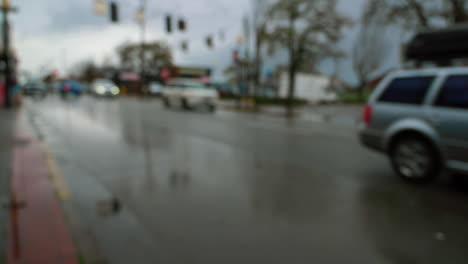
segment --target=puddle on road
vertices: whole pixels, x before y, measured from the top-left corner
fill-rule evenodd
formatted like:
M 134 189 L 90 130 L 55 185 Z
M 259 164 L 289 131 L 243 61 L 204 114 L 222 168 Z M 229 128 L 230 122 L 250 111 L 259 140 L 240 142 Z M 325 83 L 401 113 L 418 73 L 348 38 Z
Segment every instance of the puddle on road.
M 180 171 L 172 171 L 169 176 L 169 179 L 170 187 L 175 190 L 184 188 L 183 189 L 187 188 L 190 184 L 191 180 L 191 175 L 190 177 L 189 173 Z
M 122 208 L 122 204 L 121 203 L 116 197 L 112 199 L 98 202 L 97 206 L 97 210 L 100 215 L 104 217 L 108 217 L 117 215 L 121 212 Z

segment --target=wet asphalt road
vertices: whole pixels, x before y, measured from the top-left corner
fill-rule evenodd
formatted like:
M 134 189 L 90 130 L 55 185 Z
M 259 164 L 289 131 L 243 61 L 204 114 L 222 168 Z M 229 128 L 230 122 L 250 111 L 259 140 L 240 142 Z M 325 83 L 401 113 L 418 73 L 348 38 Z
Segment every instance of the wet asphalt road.
M 360 147 L 354 126 L 318 122 L 288 121 L 278 118 L 231 112 L 221 110 L 215 114 L 165 110 L 159 101 L 130 99 L 104 100 L 85 97 L 78 100 L 62 101 L 52 97 L 40 102 L 27 102 L 27 109 L 39 132 L 52 149 L 72 191 L 72 200 L 100 250 L 109 263 L 389 263 L 468 263 L 468 193 L 458 190 L 445 179 L 426 187 L 410 186 L 394 177 L 386 158 Z M 106 214 L 99 204 L 113 197 L 121 201 L 123 210 L 115 214 Z

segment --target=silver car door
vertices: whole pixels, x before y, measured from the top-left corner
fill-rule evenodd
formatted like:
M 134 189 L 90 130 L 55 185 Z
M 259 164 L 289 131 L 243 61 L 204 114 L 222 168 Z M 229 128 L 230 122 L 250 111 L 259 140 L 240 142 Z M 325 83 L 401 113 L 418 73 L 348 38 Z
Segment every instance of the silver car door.
M 430 111 L 430 121 L 442 137 L 442 143 L 445 147 L 449 160 L 456 161 L 468 162 L 468 75 L 448 75 L 444 81 L 434 100 L 433 106 Z

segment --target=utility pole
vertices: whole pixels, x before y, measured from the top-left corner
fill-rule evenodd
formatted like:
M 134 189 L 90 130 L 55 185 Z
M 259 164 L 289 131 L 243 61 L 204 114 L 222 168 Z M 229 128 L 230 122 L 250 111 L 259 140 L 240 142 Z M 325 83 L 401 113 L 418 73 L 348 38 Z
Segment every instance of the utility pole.
M 262 0 L 252 0 L 252 11 L 253 9 L 252 18 L 252 24 L 254 43 L 254 55 L 252 68 L 253 84 L 253 94 L 254 98 L 256 98 L 260 89 L 263 62 L 262 59 L 262 49 L 265 38 L 269 18 L 268 9 L 268 3 Z M 255 99 L 254 102 L 256 104 Z
M 243 91 L 243 86 L 242 65 L 242 61 L 240 58 L 240 53 L 237 49 L 233 54 L 233 58 L 235 63 L 235 68 L 237 84 L 238 90 L 237 107 L 240 108 L 242 107 Z M 237 38 L 237 42 L 239 50 L 241 50 L 244 42 L 244 36 L 240 36 Z
M 242 82 L 242 63 L 239 56 L 239 51 L 236 50 L 234 53 L 233 58 L 234 56 L 235 70 L 236 77 L 238 90 L 237 99 L 237 107 L 239 110 L 242 106 L 243 91 Z
M 3 48 L 2 53 L 3 51 L 2 58 L 4 63 L 3 67 L 5 90 L 5 108 L 11 108 L 13 104 L 11 96 L 11 88 L 13 84 L 12 68 L 9 51 L 10 51 L 10 25 L 8 19 L 8 12 L 17 12 L 17 9 L 12 7 L 9 0 L 3 0 L 1 8 L 3 16 Z
M 67 50 L 64 48 L 62 51 L 62 68 L 63 66 L 62 75 L 64 77 L 68 77 L 67 74 L 67 66 L 68 68 L 67 61 Z
M 245 42 L 245 51 L 244 49 L 245 54 L 245 58 L 246 64 L 243 69 L 243 80 L 245 87 L 245 91 L 244 97 L 250 97 L 251 87 L 250 79 L 251 75 L 251 62 L 250 58 L 251 32 L 251 26 L 250 19 L 248 15 L 245 15 L 243 19 L 244 34 Z
M 146 35 L 146 16 L 147 0 L 141 0 L 141 6 L 139 12 L 137 16 L 140 24 L 141 30 L 141 41 L 140 60 L 141 92 L 144 92 L 144 88 L 145 86 L 144 82 L 146 73 L 145 64 L 145 57 Z

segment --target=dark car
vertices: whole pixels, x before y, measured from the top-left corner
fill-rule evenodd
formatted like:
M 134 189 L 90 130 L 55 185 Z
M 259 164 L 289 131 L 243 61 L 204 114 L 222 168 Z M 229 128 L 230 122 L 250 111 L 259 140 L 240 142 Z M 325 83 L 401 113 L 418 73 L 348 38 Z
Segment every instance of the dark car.
M 237 93 L 233 87 L 228 83 L 213 83 L 212 85 L 218 92 L 220 96 L 225 97 L 236 96 L 237 94 Z
M 33 97 L 38 98 L 44 98 L 47 94 L 47 87 L 43 82 L 39 81 L 30 81 L 32 82 L 27 82 L 23 87 L 23 91 L 24 95 Z
M 61 82 L 58 86 L 58 92 L 63 96 L 69 95 L 73 95 L 78 96 L 84 93 L 85 87 L 79 83 L 74 81 L 63 81 L 65 82 Z

